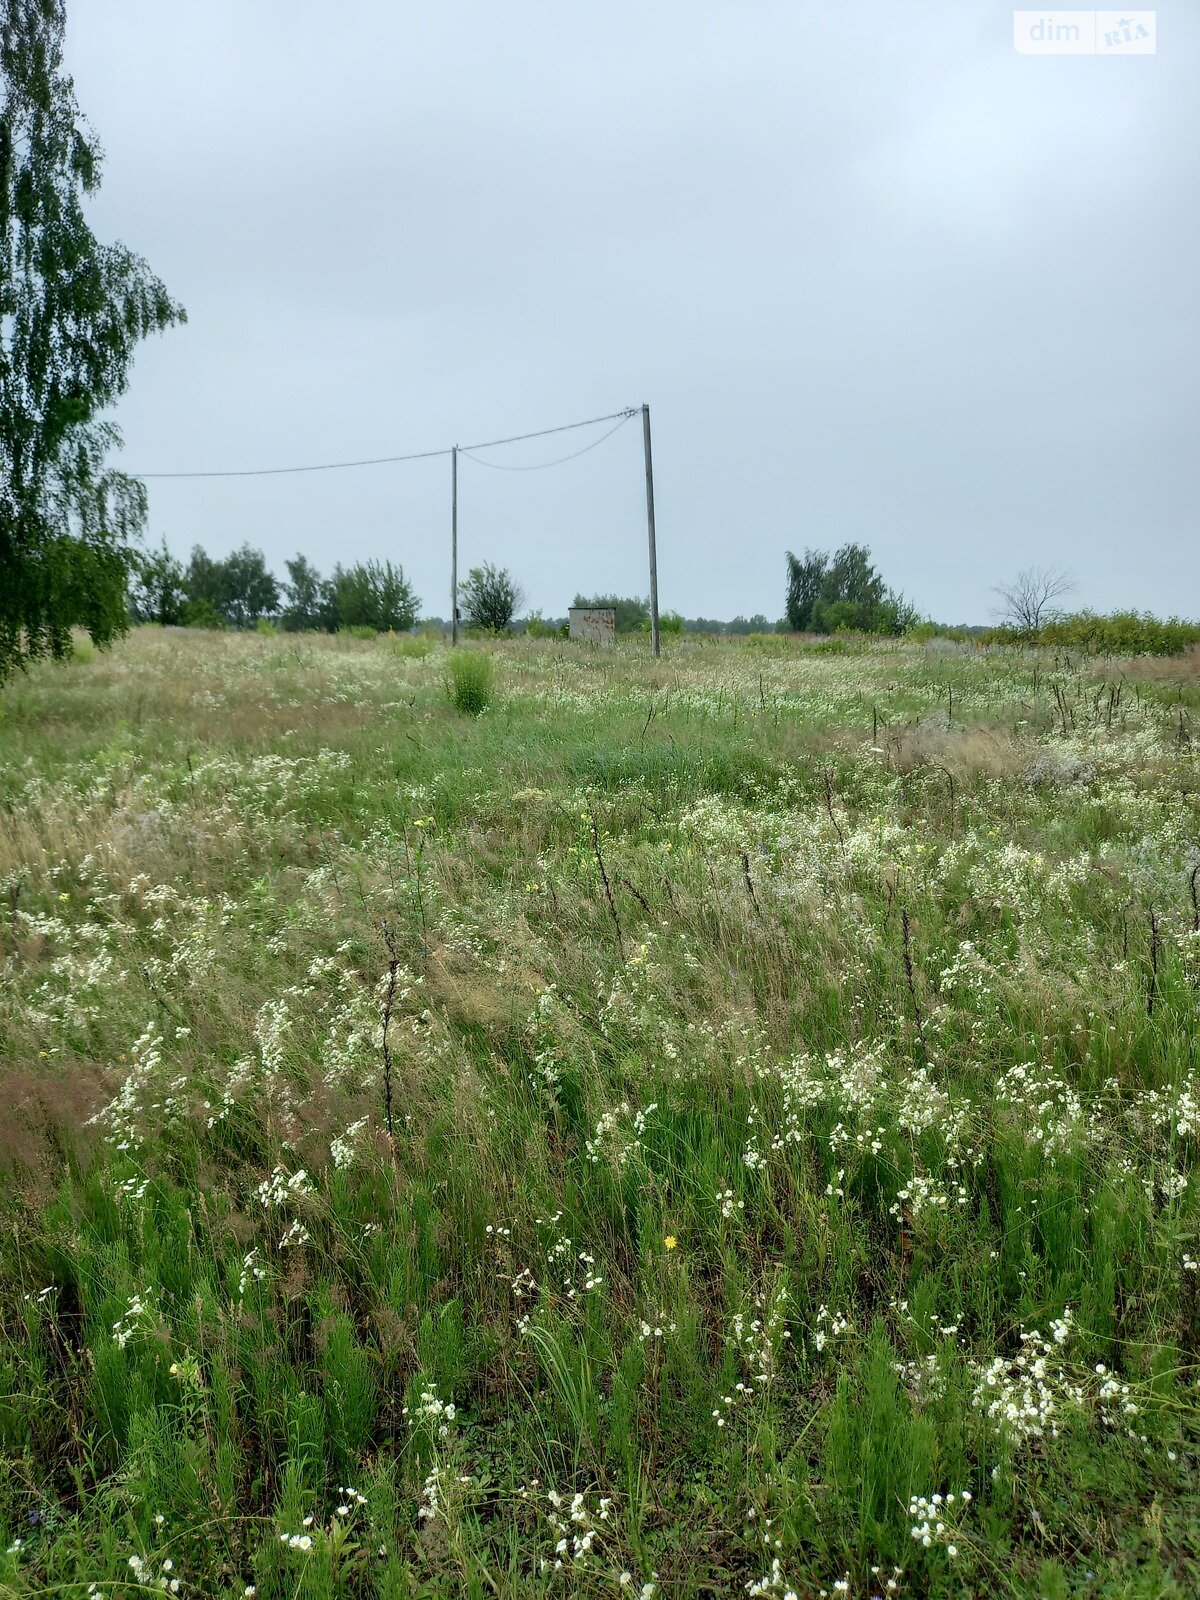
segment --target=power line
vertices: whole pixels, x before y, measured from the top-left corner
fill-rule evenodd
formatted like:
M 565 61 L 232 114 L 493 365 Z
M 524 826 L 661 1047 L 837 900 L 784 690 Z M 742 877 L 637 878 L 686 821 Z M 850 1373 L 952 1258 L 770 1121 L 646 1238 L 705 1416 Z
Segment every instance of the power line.
M 253 469 L 136 473 L 128 475 L 143 480 L 225 478 L 294 474 L 327 471 L 406 462 L 449 456 L 452 452 L 450 447 L 385 457 L 286 467 Z M 595 425 L 618 418 L 618 427 L 637 413 L 634 408 L 626 408 L 619 412 L 522 434 L 461 447 L 462 452 L 494 448 Z M 594 443 L 599 444 L 613 432 L 615 428 Z M 497 466 L 496 462 L 478 462 L 487 466 Z M 536 470 L 532 468 L 514 468 L 508 470 Z
M 225 478 L 293 474 L 315 472 L 387 464 L 440 457 L 450 454 L 448 448 L 404 455 L 311 465 L 262 469 L 136 473 L 128 474 L 141 480 Z
M 594 425 L 617 418 L 626 420 L 636 414 L 638 408 L 628 407 L 618 412 L 582 421 L 502 439 L 472 444 L 465 447 L 457 447 L 461 450 L 479 450 L 505 445 Z
M 488 461 L 472 454 L 472 450 L 480 447 L 459 447 L 458 453 L 482 466 L 497 470 L 520 472 L 543 470 L 571 461 L 596 448 L 608 439 L 629 421 L 636 413 L 631 411 L 621 415 L 620 420 L 602 435 L 581 449 L 547 462 L 527 464 L 508 464 Z

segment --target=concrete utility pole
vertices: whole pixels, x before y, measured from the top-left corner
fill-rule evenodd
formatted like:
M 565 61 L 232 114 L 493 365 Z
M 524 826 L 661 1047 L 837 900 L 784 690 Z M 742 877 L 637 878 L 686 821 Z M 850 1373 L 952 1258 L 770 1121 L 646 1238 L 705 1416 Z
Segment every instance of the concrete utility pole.
M 660 654 L 660 631 L 658 601 L 654 496 L 650 411 L 649 404 L 643 404 L 642 410 L 646 489 L 649 554 L 651 626 L 653 654 L 657 658 Z
M 457 445 L 452 448 L 452 567 L 451 576 L 452 580 L 451 597 L 452 629 L 452 646 L 458 644 L 458 603 L 457 592 L 458 588 L 457 573 L 458 546 L 457 507 L 457 459 L 458 449 Z

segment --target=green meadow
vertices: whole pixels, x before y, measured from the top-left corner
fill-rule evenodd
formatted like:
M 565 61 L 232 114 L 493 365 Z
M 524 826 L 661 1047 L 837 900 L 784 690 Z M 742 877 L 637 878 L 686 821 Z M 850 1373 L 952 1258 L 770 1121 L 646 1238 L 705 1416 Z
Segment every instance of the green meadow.
M 0 1595 L 328 1600 L 333 1597 L 720 1596 L 1186 1600 L 1200 1592 L 1200 1080 L 1200 660 L 907 642 L 670 639 L 657 663 L 640 641 L 607 652 L 550 640 L 466 644 L 458 658 L 433 639 L 220 634 L 140 628 L 110 651 L 35 667 L 0 698 Z

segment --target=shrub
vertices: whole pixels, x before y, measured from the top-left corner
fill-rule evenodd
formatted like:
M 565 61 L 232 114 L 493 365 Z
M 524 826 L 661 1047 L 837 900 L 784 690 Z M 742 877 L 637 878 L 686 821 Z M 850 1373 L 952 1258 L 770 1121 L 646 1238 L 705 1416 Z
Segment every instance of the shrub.
M 531 611 L 526 619 L 525 632 L 529 638 L 565 638 L 569 636 L 568 622 L 552 619 L 546 619 L 539 610 Z
M 224 619 L 214 603 L 205 598 L 187 600 L 182 607 L 182 620 L 185 626 L 211 630 L 221 630 L 225 625 Z
M 1033 633 L 1021 632 L 1006 624 L 990 630 L 984 636 L 984 642 L 1000 644 L 1027 644 L 1078 650 L 1089 654 L 1110 655 L 1172 655 L 1180 653 L 1200 642 L 1200 624 L 1175 617 L 1160 619 L 1148 613 L 1118 612 L 1106 615 L 1083 611 L 1060 616 L 1044 623 Z
M 368 561 L 344 568 L 339 564 L 335 569 L 331 583 L 334 609 L 341 629 L 368 627 L 372 634 L 386 631 L 405 632 L 416 623 L 419 612 L 419 603 L 411 583 L 406 579 L 402 568 L 389 562 Z
M 458 711 L 466 715 L 478 716 L 486 709 L 492 698 L 493 665 L 491 657 L 481 651 L 459 651 L 451 653 L 449 664 L 448 690 L 452 703 Z
M 459 600 L 463 618 L 468 626 L 492 633 L 506 632 L 524 597 L 523 592 L 508 570 L 485 562 L 482 566 L 471 569 L 466 579 L 459 587 Z

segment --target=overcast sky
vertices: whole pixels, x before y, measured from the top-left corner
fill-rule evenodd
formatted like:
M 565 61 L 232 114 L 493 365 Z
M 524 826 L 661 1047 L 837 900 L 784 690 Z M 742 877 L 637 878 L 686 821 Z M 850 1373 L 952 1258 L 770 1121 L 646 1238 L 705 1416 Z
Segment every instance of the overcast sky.
M 68 66 L 107 155 L 93 226 L 139 250 L 187 308 L 189 323 L 143 346 L 119 413 L 126 467 L 142 472 L 297 465 L 465 444 L 650 402 L 654 429 L 661 604 L 689 615 L 782 614 L 785 550 L 867 542 L 888 581 L 941 621 L 987 621 L 993 584 L 1031 562 L 1072 568 L 1081 604 L 1200 615 L 1197 421 L 1200 11 L 1184 0 L 1158 7 L 1158 54 L 1125 59 L 1016 54 L 1011 9 L 985 0 L 649 0 L 373 0 L 68 0 Z M 249 539 L 277 570 L 298 549 L 321 566 L 370 556 L 402 562 L 430 613 L 448 615 L 449 461 L 287 477 L 151 483 L 150 532 L 184 555 L 197 540 L 218 555 Z M 461 565 L 488 558 L 511 566 L 537 607 L 561 615 L 577 590 L 647 591 L 641 429 L 635 420 L 581 459 L 548 471 L 502 472 L 460 462 Z M 491 454 L 508 466 L 551 460 L 594 436 L 581 432 Z

